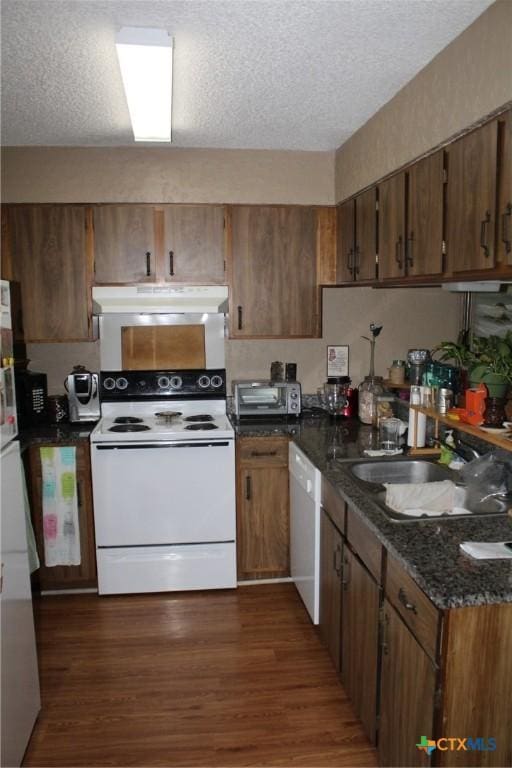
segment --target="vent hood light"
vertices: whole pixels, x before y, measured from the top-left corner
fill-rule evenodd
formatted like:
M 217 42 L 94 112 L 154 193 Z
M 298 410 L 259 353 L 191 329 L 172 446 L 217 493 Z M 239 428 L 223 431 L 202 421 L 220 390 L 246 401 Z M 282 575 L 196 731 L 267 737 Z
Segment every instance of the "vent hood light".
M 171 142 L 172 65 L 172 54 L 173 50 L 172 39 L 166 31 L 161 29 L 130 27 L 123 27 L 116 36 L 116 46 L 124 88 L 128 105 L 135 141 L 156 142 Z
M 93 313 L 98 315 L 131 313 L 146 314 L 199 313 L 204 314 L 212 313 L 223 314 L 228 312 L 228 286 L 170 286 L 163 284 L 144 284 L 136 286 L 100 286 L 92 288 Z
M 496 293 L 500 291 L 501 286 L 509 283 L 510 281 L 476 281 L 472 282 L 462 282 L 446 283 L 442 284 L 442 289 L 452 292 L 492 292 Z

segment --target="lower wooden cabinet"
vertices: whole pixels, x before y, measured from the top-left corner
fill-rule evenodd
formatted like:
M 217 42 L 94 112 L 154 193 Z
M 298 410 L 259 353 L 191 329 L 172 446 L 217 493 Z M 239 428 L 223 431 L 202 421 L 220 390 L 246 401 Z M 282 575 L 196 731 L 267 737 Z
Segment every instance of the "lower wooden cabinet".
M 320 608 L 319 629 L 321 637 L 328 651 L 337 672 L 341 671 L 341 616 L 343 541 L 342 536 L 329 517 L 324 509 L 321 514 L 320 541 Z
M 386 599 L 383 608 L 383 625 L 381 671 L 381 685 L 379 739 L 378 746 L 379 766 L 426 766 L 431 764 L 431 758 L 416 746 L 423 734 L 429 739 L 433 738 L 434 728 L 433 724 L 436 684 L 436 669 L 433 662 L 416 640 Z
M 289 548 L 289 489 L 288 466 L 288 437 L 266 438 L 241 438 L 237 439 L 237 553 L 238 575 L 239 580 L 285 577 L 290 575 Z
M 44 548 L 42 495 L 43 486 L 40 447 L 59 447 L 53 444 L 33 444 L 28 450 L 27 482 L 32 518 L 38 553 L 41 565 L 34 577 L 41 590 L 55 590 L 97 587 L 97 579 L 95 545 L 89 443 L 85 441 L 74 444 L 76 451 L 76 472 L 78 511 L 80 532 L 81 562 L 79 566 L 57 566 L 47 567 L 45 563 Z

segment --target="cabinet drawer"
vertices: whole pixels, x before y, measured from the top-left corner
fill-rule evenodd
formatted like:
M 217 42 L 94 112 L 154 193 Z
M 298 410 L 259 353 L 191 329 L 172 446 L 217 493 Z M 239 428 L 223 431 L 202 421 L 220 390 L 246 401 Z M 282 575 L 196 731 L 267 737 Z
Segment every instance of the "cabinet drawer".
M 346 503 L 337 492 L 333 485 L 322 476 L 321 489 L 321 504 L 333 523 L 341 533 L 345 533 L 346 523 Z
M 382 545 L 376 537 L 354 511 L 348 506 L 347 511 L 346 533 L 349 544 L 356 552 L 368 570 L 374 577 L 379 585 L 381 582 L 382 550 Z
M 396 560 L 388 553 L 385 589 L 387 597 L 407 625 L 412 631 L 428 654 L 435 660 L 436 656 L 438 632 L 440 617 L 440 612 Z
M 240 464 L 255 466 L 288 466 L 288 438 L 257 438 L 239 438 L 237 442 L 237 451 Z

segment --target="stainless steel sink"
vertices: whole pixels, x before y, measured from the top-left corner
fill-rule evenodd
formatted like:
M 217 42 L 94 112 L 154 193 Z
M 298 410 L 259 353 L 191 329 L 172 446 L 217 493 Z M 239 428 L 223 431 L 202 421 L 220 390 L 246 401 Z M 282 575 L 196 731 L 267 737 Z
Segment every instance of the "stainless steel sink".
M 445 466 L 428 460 L 408 459 L 396 460 L 359 461 L 349 466 L 349 470 L 353 476 L 391 521 L 400 522 L 415 522 L 428 520 L 447 519 L 466 517 L 476 517 L 505 514 L 512 503 L 512 499 L 492 496 L 484 500 L 472 498 L 471 491 L 467 488 L 461 502 L 466 511 L 460 515 L 440 513 L 436 516 L 414 517 L 397 512 L 385 504 L 386 492 L 383 486 L 385 482 L 398 484 L 435 482 L 449 479 L 457 483 L 457 474 Z

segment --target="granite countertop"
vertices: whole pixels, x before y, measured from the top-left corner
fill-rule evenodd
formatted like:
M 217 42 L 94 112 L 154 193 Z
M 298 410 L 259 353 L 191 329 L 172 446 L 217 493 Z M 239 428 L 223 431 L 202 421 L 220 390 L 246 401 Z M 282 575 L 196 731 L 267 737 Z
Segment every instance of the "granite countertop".
M 406 522 L 392 522 L 361 488 L 351 474 L 347 460 L 361 458 L 364 443 L 371 440 L 371 428 L 346 421 L 345 427 L 351 435 L 357 435 L 355 443 L 349 443 L 343 448 L 335 434 L 341 429 L 328 423 L 319 428 L 307 423 L 303 424 L 293 439 L 296 443 L 360 516 L 390 553 L 398 559 L 406 570 L 439 609 L 508 602 L 512 602 L 512 560 L 476 560 L 462 553 L 459 548 L 461 541 L 512 541 L 512 519 L 504 515 L 485 518 L 434 519 Z
M 58 424 L 49 424 L 32 427 L 20 430 L 19 436 L 20 448 L 23 451 L 32 444 L 43 444 L 52 443 L 65 445 L 83 440 L 89 440 L 89 435 L 97 424 L 92 422 L 81 423 L 62 422 Z

